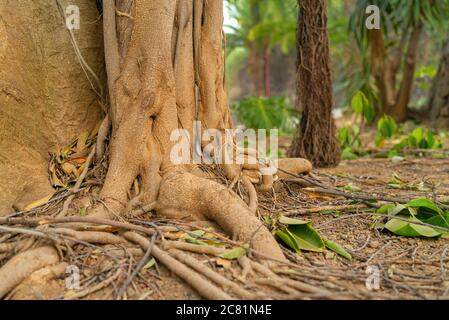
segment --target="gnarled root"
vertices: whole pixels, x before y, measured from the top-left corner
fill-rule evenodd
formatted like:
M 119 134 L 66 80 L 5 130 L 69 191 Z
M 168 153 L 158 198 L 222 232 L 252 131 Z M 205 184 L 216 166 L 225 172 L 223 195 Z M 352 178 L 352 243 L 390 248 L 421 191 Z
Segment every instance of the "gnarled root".
M 59 262 L 59 257 L 55 248 L 50 246 L 45 246 L 23 252 L 15 256 L 0 269 L 0 298 L 3 298 L 8 292 L 14 288 L 35 271 L 45 267 Z
M 244 242 L 249 242 L 252 248 L 281 261 L 286 259 L 274 238 L 258 219 L 252 214 L 248 206 L 235 194 L 224 186 L 212 181 L 199 178 L 189 173 L 177 172 L 172 172 L 165 175 L 161 184 L 158 202 L 156 209 L 157 212 L 163 215 L 178 219 L 187 217 L 193 220 L 203 220 L 206 218 L 214 221 L 222 227 L 224 231 L 228 233 L 236 240 Z
M 47 299 L 53 299 L 63 295 L 65 289 L 58 280 L 66 271 L 68 265 L 65 261 L 57 264 L 45 267 L 34 272 L 17 286 L 12 291 L 8 299 L 14 300 Z

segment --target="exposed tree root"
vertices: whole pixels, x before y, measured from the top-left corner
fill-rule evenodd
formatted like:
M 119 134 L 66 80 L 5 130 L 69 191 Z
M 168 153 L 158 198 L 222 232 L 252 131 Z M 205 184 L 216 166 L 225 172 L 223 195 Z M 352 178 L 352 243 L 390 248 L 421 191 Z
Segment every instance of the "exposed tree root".
M 207 267 L 201 262 L 191 256 L 184 253 L 178 250 L 174 249 L 170 249 L 169 252 L 171 254 L 177 259 L 208 278 L 217 284 L 225 288 L 228 288 L 234 292 L 238 297 L 245 299 L 252 299 L 261 298 L 261 296 L 255 294 L 250 292 L 216 272 L 211 269 Z
M 61 228 L 53 228 L 55 229 L 50 229 L 51 231 L 59 234 L 66 235 L 70 236 L 77 240 L 95 244 L 121 244 L 125 242 L 123 238 L 114 235 L 110 233 L 105 232 L 91 231 L 76 231 L 71 229 Z
M 162 245 L 164 249 L 168 250 L 173 249 L 178 249 L 195 253 L 212 255 L 214 256 L 218 256 L 224 253 L 225 249 L 212 246 L 201 246 L 184 242 L 178 241 L 165 241 Z
M 224 186 L 209 180 L 202 179 L 188 173 L 166 175 L 161 185 L 159 198 L 156 210 L 166 216 L 173 218 L 179 218 L 183 216 L 195 217 L 198 220 L 210 219 L 218 224 L 237 241 L 249 242 L 254 249 L 263 252 L 279 260 L 286 260 L 273 236 L 252 213 L 244 202 L 234 193 Z
M 9 293 L 7 299 L 20 300 L 50 299 L 57 296 L 62 295 L 63 290 L 57 280 L 60 277 L 64 274 L 68 265 L 65 261 L 57 264 L 45 267 L 34 272 Z
M 2 298 L 11 290 L 35 271 L 40 269 L 48 265 L 51 265 L 59 262 L 59 257 L 56 249 L 50 246 L 44 246 L 46 247 L 41 247 L 20 253 L 9 260 L 0 270 L 0 298 Z
M 106 287 L 110 285 L 114 281 L 121 275 L 122 271 L 119 267 L 115 274 L 94 286 L 84 290 L 77 292 L 71 291 L 64 295 L 64 299 L 67 300 L 74 300 L 79 299 L 85 297 Z
M 216 300 L 227 300 L 232 299 L 230 296 L 214 285 L 200 276 L 198 273 L 194 272 L 183 264 L 166 253 L 155 244 L 152 250 L 153 256 L 175 274 L 182 279 L 192 287 L 202 296 L 207 299 Z M 150 245 L 150 241 L 136 233 L 128 232 L 122 235 L 127 239 L 140 245 L 146 251 Z

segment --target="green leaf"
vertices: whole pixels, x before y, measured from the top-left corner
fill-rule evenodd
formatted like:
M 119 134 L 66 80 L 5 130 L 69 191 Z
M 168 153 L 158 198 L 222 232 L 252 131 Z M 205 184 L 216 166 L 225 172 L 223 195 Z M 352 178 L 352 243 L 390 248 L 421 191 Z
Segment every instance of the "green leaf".
M 434 216 L 423 221 L 424 222 L 433 225 L 449 229 L 449 214 L 447 213 L 443 213 L 443 214 L 436 216 Z
M 325 246 L 329 249 L 340 255 L 349 260 L 352 261 L 352 257 L 351 254 L 346 251 L 343 247 L 336 243 L 330 240 L 324 240 Z
M 283 224 L 290 225 L 299 225 L 308 224 L 309 222 L 307 221 L 291 218 L 281 215 L 279 218 L 278 222 Z
M 407 207 L 420 208 L 425 208 L 436 213 L 442 213 L 442 210 L 432 201 L 426 198 L 418 198 L 412 200 L 406 204 Z
M 351 183 L 342 187 L 339 187 L 339 189 L 350 192 L 361 192 L 362 190 L 361 188 Z
M 437 231 L 430 227 L 416 224 L 411 222 L 419 222 L 421 221 L 414 217 L 407 218 L 408 221 L 405 221 L 393 218 L 385 224 L 385 228 L 394 233 L 398 235 L 409 237 L 415 237 L 419 236 L 430 237 L 436 237 L 441 235 L 441 233 Z
M 148 269 L 152 267 L 156 264 L 156 260 L 153 258 L 143 267 L 144 271 L 146 269 Z
M 391 204 L 387 204 L 378 209 L 377 212 L 382 214 L 386 214 L 392 216 L 394 216 L 402 212 L 408 208 L 401 204 L 395 205 Z
M 188 234 L 194 237 L 202 237 L 207 233 L 203 230 L 195 230 L 193 231 L 189 231 Z
M 392 138 L 395 133 L 396 133 L 397 129 L 397 125 L 395 121 L 391 116 L 385 115 L 379 119 L 377 126 L 378 132 L 380 136 L 380 137 L 387 138 Z
M 354 160 L 358 158 L 358 156 L 354 153 L 350 147 L 347 147 L 343 149 L 341 156 L 342 160 Z
M 304 224 L 302 225 L 292 225 L 288 227 L 288 231 L 290 232 L 294 239 L 298 248 L 306 251 L 323 252 L 325 248 L 324 242 L 318 232 L 309 224 Z
M 301 251 L 298 246 L 295 239 L 287 229 L 282 229 L 284 230 L 277 230 L 275 233 L 285 244 L 293 250 L 298 253 Z
M 363 110 L 364 108 L 366 98 L 364 94 L 360 91 L 358 91 L 353 97 L 351 101 L 351 105 L 353 110 L 356 114 L 363 114 Z
M 247 250 L 249 246 L 247 245 L 244 246 L 235 248 L 224 253 L 219 256 L 220 257 L 227 260 L 234 260 L 246 255 Z

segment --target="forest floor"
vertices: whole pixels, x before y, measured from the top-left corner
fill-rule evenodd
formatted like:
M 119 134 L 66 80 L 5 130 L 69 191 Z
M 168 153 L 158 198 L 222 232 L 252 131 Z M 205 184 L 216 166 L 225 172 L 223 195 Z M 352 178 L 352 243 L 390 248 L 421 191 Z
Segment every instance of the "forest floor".
M 283 247 L 289 263 L 270 264 L 270 270 L 263 264 L 270 260 L 250 250 L 242 258 L 227 260 L 220 255 L 224 249 L 231 250 L 243 245 L 234 242 L 218 229 L 203 224 L 167 220 L 154 214 L 141 212 L 123 218 L 121 222 L 155 229 L 160 234 L 155 244 L 172 257 L 185 253 L 196 260 L 185 264 L 197 271 L 206 282 L 216 284 L 218 289 L 236 298 L 244 296 L 255 298 L 280 299 L 449 299 L 449 238 L 410 238 L 397 236 L 388 231 L 372 228 L 374 210 L 365 202 L 356 202 L 354 196 L 361 195 L 376 198 L 394 197 L 405 199 L 424 197 L 449 203 L 449 159 L 407 157 L 398 163 L 388 159 L 364 158 L 343 162 L 336 168 L 314 170 L 307 178 L 330 190 L 347 190 L 347 196 L 333 195 L 321 192 L 313 185 L 306 185 L 299 179 L 279 181 L 273 191 L 259 194 L 259 215 L 265 222 L 283 215 L 309 221 L 323 238 L 334 241 L 346 249 L 352 256 L 352 262 L 328 250 L 321 253 L 304 251 L 297 253 Z M 137 275 L 133 274 L 146 251 L 129 242 L 112 245 L 87 244 L 57 233 L 59 249 L 65 263 L 75 266 L 80 272 L 80 289 L 66 289 L 67 275 L 64 268 L 49 277 L 29 277 L 7 295 L 6 299 L 199 299 L 203 296 L 183 279 L 176 276 L 161 261 L 147 260 Z M 34 237 L 18 229 L 15 235 L 0 236 L 0 268 L 16 253 L 48 243 L 48 239 L 29 240 Z M 97 188 L 94 175 L 85 181 L 87 185 L 72 201 L 70 215 L 84 219 L 86 207 L 97 201 L 93 189 Z M 60 197 L 26 213 L 16 214 L 16 218 L 44 220 L 55 216 L 61 211 L 68 194 L 62 192 Z M 122 229 L 113 227 L 102 231 L 120 235 Z M 390 181 L 400 179 L 400 186 L 391 187 Z M 216 248 L 207 253 L 199 253 L 205 248 Z M 13 245 L 10 250 L 2 250 L 6 244 Z M 37 229 L 44 233 L 53 229 Z M 127 287 L 119 298 L 118 292 Z

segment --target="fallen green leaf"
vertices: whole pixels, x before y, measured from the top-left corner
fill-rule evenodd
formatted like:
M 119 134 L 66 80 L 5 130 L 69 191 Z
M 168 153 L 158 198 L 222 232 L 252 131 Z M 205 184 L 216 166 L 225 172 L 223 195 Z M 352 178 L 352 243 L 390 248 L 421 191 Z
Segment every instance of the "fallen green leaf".
M 247 245 L 244 246 L 236 248 L 228 251 L 220 255 L 219 257 L 228 260 L 234 260 L 246 255 L 247 250 L 249 246 Z
M 154 258 L 153 258 L 142 268 L 145 269 L 143 270 L 148 269 L 152 267 L 156 264 L 156 262 Z
M 336 243 L 330 240 L 324 240 L 325 246 L 329 249 L 340 255 L 349 260 L 352 261 L 352 257 L 351 254 L 346 251 L 343 247 Z
M 324 242 L 318 232 L 309 224 L 303 224 L 301 225 L 292 225 L 288 227 L 288 230 L 292 235 L 299 249 L 309 251 L 319 252 L 323 252 L 325 248 Z
M 299 225 L 308 224 L 309 222 L 307 221 L 291 218 L 281 215 L 279 218 L 278 222 L 283 224 L 290 225 Z
M 299 248 L 295 239 L 291 234 L 286 228 L 282 230 L 277 230 L 275 233 L 285 244 L 293 250 L 298 253 L 301 251 Z
M 423 236 L 426 237 L 436 237 L 441 235 L 441 233 L 437 231 L 430 227 L 416 224 L 412 222 L 421 222 L 417 218 L 411 217 L 401 216 L 408 221 L 405 221 L 393 218 L 385 224 L 385 228 L 394 233 L 398 235 L 409 237 Z

